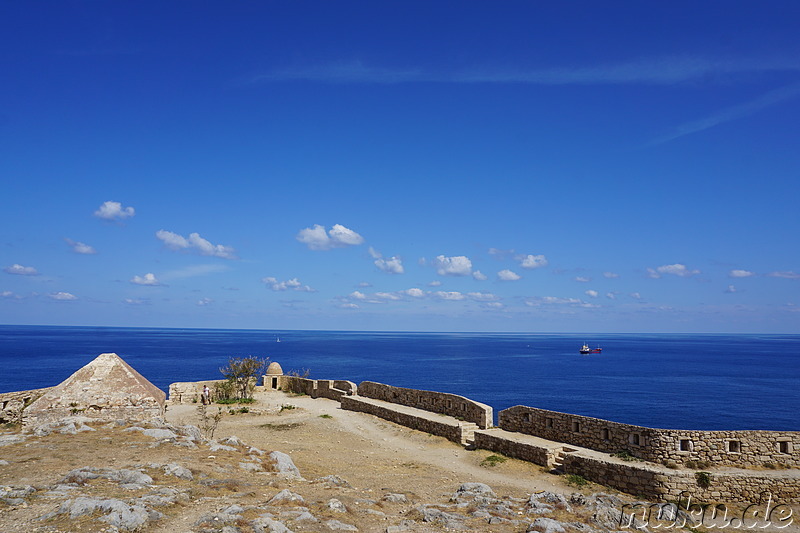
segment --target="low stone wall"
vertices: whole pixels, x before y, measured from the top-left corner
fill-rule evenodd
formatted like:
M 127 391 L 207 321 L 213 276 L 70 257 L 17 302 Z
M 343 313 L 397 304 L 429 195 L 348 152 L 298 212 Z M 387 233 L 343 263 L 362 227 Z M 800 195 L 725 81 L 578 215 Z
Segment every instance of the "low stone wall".
M 482 430 L 493 426 L 493 409 L 489 406 L 469 399 L 465 397 L 453 394 L 396 387 L 375 382 L 365 381 L 358 386 L 358 395 L 366 397 L 446 415 L 474 423 Z
M 355 383 L 344 380 L 316 380 L 292 376 L 265 376 L 265 383 L 270 388 L 276 388 L 280 390 L 309 395 L 313 398 L 323 397 L 339 401 L 342 397 L 355 394 L 358 388 Z
M 434 421 L 422 416 L 416 416 L 412 414 L 393 409 L 389 406 L 375 405 L 356 396 L 345 396 L 340 399 L 342 409 L 360 412 L 376 416 L 412 429 L 444 437 L 456 443 L 461 443 L 462 433 L 461 426 L 455 421 L 450 421 L 444 418 L 440 421 Z
M 775 503 L 800 503 L 800 477 L 790 472 L 710 472 L 708 487 L 701 486 L 694 471 L 683 471 L 667 470 L 654 466 L 638 463 L 623 463 L 586 456 L 579 452 L 566 454 L 563 459 L 563 469 L 565 473 L 579 475 L 588 480 L 603 484 L 627 493 L 658 501 L 674 500 L 680 496 L 691 495 L 694 501 L 707 503 L 722 502 L 750 504 L 759 502 L 763 495 L 771 494 Z
M 178 382 L 170 384 L 169 389 L 169 394 L 167 403 L 171 404 L 200 403 L 202 393 L 204 386 L 208 386 L 211 392 L 213 401 L 213 393 L 216 384 L 223 382 L 225 380 L 208 380 L 210 381 L 187 382 Z
M 491 430 L 480 430 L 475 432 L 474 437 L 474 445 L 476 448 L 483 449 L 503 454 L 505 456 L 530 462 L 543 466 L 548 466 L 553 463 L 555 454 L 553 449 L 545 446 L 541 446 L 531 443 L 522 442 L 513 436 L 507 436 L 502 434 L 502 430 L 493 429 Z
M 800 432 L 778 431 L 698 431 L 655 429 L 524 406 L 515 406 L 499 412 L 499 426 L 508 431 L 513 431 L 609 453 L 628 450 L 633 456 L 656 463 L 681 465 L 689 461 L 703 461 L 719 466 L 760 467 L 767 463 L 779 464 L 791 467 L 800 467 Z
M 51 387 L 47 388 L 0 393 L 0 423 L 20 422 L 22 417 L 22 410 L 51 389 Z

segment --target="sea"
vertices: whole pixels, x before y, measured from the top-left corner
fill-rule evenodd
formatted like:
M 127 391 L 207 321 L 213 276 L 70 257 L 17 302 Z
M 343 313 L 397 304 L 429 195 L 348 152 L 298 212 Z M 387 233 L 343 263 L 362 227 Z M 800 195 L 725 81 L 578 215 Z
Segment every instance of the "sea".
M 102 352 L 115 352 L 155 385 L 167 392 L 171 382 L 221 379 L 220 370 L 231 357 L 255 356 L 279 362 L 285 372 L 308 370 L 310 378 L 378 382 L 404 387 L 458 394 L 494 407 L 495 413 L 510 406 L 524 405 L 650 427 L 709 430 L 800 430 L 800 335 L 758 334 L 530 334 L 313 331 L 32 326 L 0 325 L 0 392 L 40 388 L 58 384 Z M 600 354 L 580 355 L 578 349 L 585 343 L 603 348 Z

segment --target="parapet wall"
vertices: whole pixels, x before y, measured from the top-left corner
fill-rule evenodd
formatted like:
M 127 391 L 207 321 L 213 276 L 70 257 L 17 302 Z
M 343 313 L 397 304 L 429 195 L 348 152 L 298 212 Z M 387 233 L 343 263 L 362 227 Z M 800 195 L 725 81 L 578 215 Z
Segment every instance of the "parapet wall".
M 345 380 L 316 380 L 292 376 L 281 375 L 279 376 L 265 376 L 265 386 L 271 388 L 303 394 L 307 394 L 313 398 L 317 398 L 322 397 L 340 401 L 342 397 L 356 394 L 358 388 L 355 383 Z
M 446 415 L 477 424 L 482 430 L 493 426 L 493 411 L 492 407 L 458 395 L 453 394 L 396 387 L 375 382 L 365 381 L 358 386 L 358 395 L 366 397 Z
M 635 457 L 656 463 L 681 465 L 689 461 L 709 462 L 717 466 L 761 467 L 768 463 L 793 467 L 800 467 L 800 432 L 776 431 L 706 431 L 657 429 L 625 424 L 589 417 L 569 414 L 523 406 L 515 406 L 499 412 L 499 426 L 504 430 L 523 433 L 547 439 L 610 453 L 626 450 Z
M 21 422 L 23 409 L 50 390 L 52 387 L 37 389 L 22 391 L 17 391 L 4 393 L 0 393 L 0 423 Z
M 215 385 L 225 380 L 208 380 L 210 381 L 187 382 L 178 382 L 170 384 L 169 389 L 168 404 L 194 403 L 200 403 L 202 393 L 204 386 L 208 386 L 212 394 L 215 389 Z

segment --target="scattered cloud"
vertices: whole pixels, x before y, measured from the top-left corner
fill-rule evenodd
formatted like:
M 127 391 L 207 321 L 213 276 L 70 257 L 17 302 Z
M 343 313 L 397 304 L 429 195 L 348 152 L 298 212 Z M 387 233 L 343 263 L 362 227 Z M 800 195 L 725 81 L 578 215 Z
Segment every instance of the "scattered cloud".
M 477 270 L 472 273 L 472 276 L 475 280 L 480 281 L 485 281 L 489 278 L 479 270 Z
M 206 306 L 212 303 L 213 301 L 212 299 L 205 297 L 197 301 L 197 305 L 200 306 Z
M 401 296 L 397 294 L 388 292 L 374 292 L 374 297 L 380 300 L 393 301 L 402 300 Z
M 574 281 L 579 282 L 586 283 L 591 282 L 591 278 L 580 276 L 578 276 L 574 278 Z
M 360 309 L 360 305 L 350 302 L 343 302 L 345 303 L 340 303 L 337 307 L 344 309 Z
M 173 232 L 167 231 L 162 229 L 156 232 L 156 237 L 164 243 L 170 250 L 192 250 L 206 256 L 212 256 L 227 259 L 237 259 L 234 248 L 223 245 L 215 245 L 200 236 L 199 233 L 192 233 L 186 238 Z
M 642 298 L 641 294 L 638 292 L 632 292 L 631 294 L 630 292 L 630 297 L 637 300 L 641 300 Z
M 144 305 L 148 305 L 151 303 L 149 299 L 135 299 L 127 298 L 123 300 L 125 304 L 133 306 Z
M 426 296 L 426 292 L 418 288 L 411 288 L 399 292 L 413 298 L 422 298 Z
M 432 297 L 442 300 L 447 300 L 452 301 L 463 300 L 466 298 L 464 294 L 460 292 L 456 291 L 438 291 L 431 293 Z
M 617 293 L 615 292 L 607 292 L 605 296 L 606 296 L 606 298 L 613 300 L 615 300 L 617 296 Z
M 570 298 L 547 296 L 542 297 L 536 297 L 528 298 L 524 300 L 525 305 L 530 307 L 553 306 L 562 306 L 576 308 L 597 308 L 601 306 L 589 303 L 577 298 Z
M 514 257 L 516 253 L 514 249 L 505 250 L 494 248 L 489 248 L 488 253 L 496 258 L 496 259 L 501 260 L 508 259 Z
M 612 272 L 604 272 L 603 275 L 605 278 L 610 279 L 615 279 L 620 277 L 619 274 Z
M 738 292 L 735 286 L 733 285 L 728 285 L 725 291 L 723 292 L 728 293 L 734 293 Z
M 495 309 L 500 309 L 505 307 L 503 303 L 497 302 L 488 302 L 484 304 L 485 307 Z
M 143 276 L 135 275 L 130 281 L 130 283 L 146 286 L 159 286 L 162 284 L 156 277 L 153 273 L 147 273 Z
M 681 277 L 690 277 L 701 272 L 698 270 L 691 270 L 682 264 L 673 264 L 669 265 L 663 265 L 653 269 L 648 267 L 647 271 L 649 277 L 655 279 L 661 278 L 665 274 L 669 274 Z
M 18 295 L 11 291 L 5 290 L 1 292 L 0 291 L 0 296 L 4 299 L 22 299 L 22 296 Z
M 729 271 L 729 276 L 733 278 L 743 278 L 750 277 L 756 275 L 752 272 L 747 270 L 736 269 Z
M 261 279 L 272 291 L 285 291 L 290 290 L 302 292 L 316 292 L 316 290 L 299 282 L 298 278 L 293 278 L 286 281 L 279 281 L 274 277 L 266 277 Z
M 313 227 L 300 230 L 296 237 L 298 241 L 307 245 L 310 250 L 327 250 L 363 244 L 364 239 L 361 235 L 339 224 L 335 224 L 329 231 L 322 225 L 316 224 Z
M 76 296 L 68 292 L 55 292 L 48 295 L 51 299 L 59 301 L 70 301 L 77 300 Z
M 394 256 L 388 259 L 383 257 L 381 253 L 370 247 L 369 252 L 374 260 L 374 264 L 382 271 L 392 274 L 404 274 L 404 268 L 402 264 L 402 260 L 398 257 Z
M 767 275 L 770 277 L 789 279 L 800 279 L 800 274 L 793 271 L 775 271 L 777 272 L 772 272 Z
M 135 209 L 132 207 L 123 207 L 120 202 L 110 201 L 106 201 L 94 212 L 94 216 L 107 220 L 121 220 L 135 216 Z
M 443 255 L 438 255 L 433 261 L 433 265 L 436 269 L 438 274 L 442 276 L 467 276 L 472 274 L 472 263 L 470 259 L 465 256 L 459 256 L 447 257 Z
M 28 276 L 35 276 L 39 274 L 36 268 L 29 266 L 23 266 L 16 263 L 8 267 L 4 268 L 4 272 L 10 274 Z
M 500 281 L 516 281 L 522 278 L 521 276 L 512 271 L 508 269 L 503 269 L 497 273 L 497 276 Z
M 492 293 L 480 292 L 469 292 L 466 296 L 475 301 L 484 302 L 491 302 L 496 301 L 500 299 L 500 297 Z
M 74 241 L 68 238 L 64 238 L 65 242 L 72 248 L 73 252 L 80 254 L 90 255 L 98 253 L 93 247 L 82 242 Z
M 548 265 L 548 261 L 544 255 L 535 255 L 527 254 L 529 255 L 518 256 L 517 258 L 520 262 L 520 267 L 528 269 L 534 269 L 544 267 Z
M 594 290 L 586 290 L 585 293 L 588 296 L 592 298 L 597 298 L 599 295 L 598 291 Z
M 368 282 L 363 281 L 357 284 L 359 285 L 356 286 L 363 288 L 368 288 L 373 286 L 372 284 Z
M 430 287 L 438 287 L 442 285 L 442 282 L 438 280 L 435 280 L 428 283 L 429 288 Z

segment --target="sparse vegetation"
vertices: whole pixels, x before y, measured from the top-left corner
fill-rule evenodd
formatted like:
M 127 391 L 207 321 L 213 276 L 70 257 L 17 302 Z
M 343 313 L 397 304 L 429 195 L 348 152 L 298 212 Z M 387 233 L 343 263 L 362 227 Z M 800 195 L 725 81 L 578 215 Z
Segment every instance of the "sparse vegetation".
M 292 422 L 294 423 L 275 424 L 271 423 L 267 423 L 259 425 L 258 427 L 268 429 L 279 431 L 285 431 L 294 429 L 302 426 L 302 423 Z
M 565 476 L 565 480 L 568 485 L 576 487 L 583 487 L 589 484 L 590 482 L 581 476 L 574 474 L 569 474 Z
M 199 422 L 198 426 L 205 439 L 213 439 L 213 436 L 223 415 L 221 408 L 217 408 L 217 412 L 213 415 L 209 413 L 206 404 L 200 404 L 197 408 L 198 418 L 199 416 Z
M 332 419 L 333 417 L 332 415 L 326 414 L 322 414 L 318 416 L 321 418 L 328 419 Z
M 703 470 L 708 468 L 712 465 L 709 462 L 700 460 L 687 460 L 684 464 L 687 468 L 694 469 Z
M 228 360 L 228 365 L 220 369 L 220 371 L 231 388 L 233 394 L 218 397 L 242 399 L 251 399 L 253 391 L 259 377 L 264 374 L 269 363 L 269 359 L 260 359 L 253 356 L 243 357 L 233 357 Z
M 698 486 L 704 489 L 710 487 L 712 479 L 712 474 L 705 471 L 695 472 L 695 476 Z
M 635 457 L 628 449 L 624 449 L 617 452 L 611 454 L 611 456 L 617 458 L 621 459 L 625 461 L 643 461 L 642 459 Z
M 488 456 L 481 461 L 480 466 L 487 467 L 493 467 L 499 464 L 506 462 L 507 458 L 499 455 L 494 454 Z
M 286 410 L 292 410 L 297 409 L 297 407 L 291 404 L 282 404 L 280 408 L 280 412 L 282 412 Z

